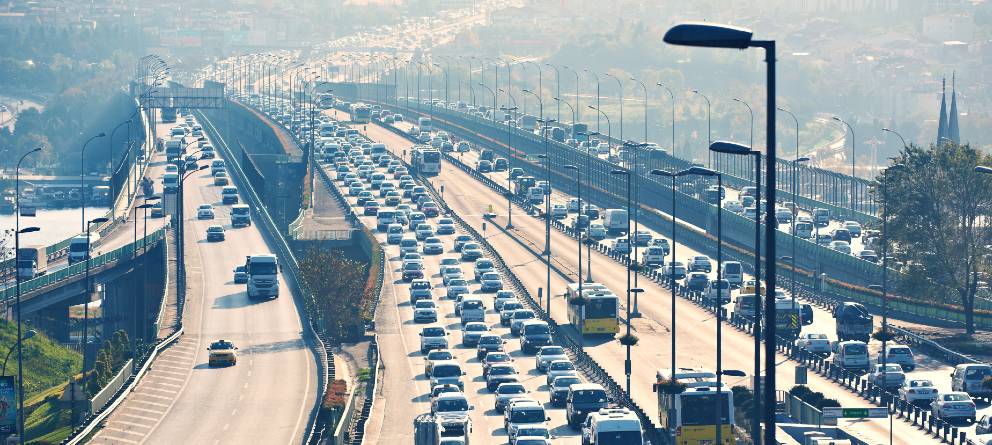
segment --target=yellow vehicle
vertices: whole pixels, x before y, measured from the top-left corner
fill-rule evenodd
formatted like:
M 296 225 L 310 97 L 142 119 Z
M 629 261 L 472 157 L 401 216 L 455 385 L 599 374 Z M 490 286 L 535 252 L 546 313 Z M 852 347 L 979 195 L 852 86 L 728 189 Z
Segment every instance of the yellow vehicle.
M 740 290 L 739 294 L 743 295 L 744 294 L 755 294 L 756 282 L 753 278 L 748 280 L 745 280 L 743 285 Z M 763 292 L 764 287 L 762 284 L 760 292 Z
M 214 342 L 207 348 L 208 352 L 208 366 L 235 365 L 237 361 L 237 352 L 238 348 L 231 342 L 224 340 L 220 340 L 215 342 Z
M 618 331 L 619 325 L 618 315 L 619 311 L 619 297 L 602 284 L 598 283 L 582 283 L 582 296 L 584 296 L 585 304 L 576 304 L 579 297 L 579 283 L 570 283 L 567 285 L 568 313 L 569 322 L 583 335 L 605 335 L 614 336 Z
M 712 371 L 687 368 L 680 368 L 673 374 L 670 369 L 662 369 L 657 372 L 657 381 L 653 389 L 657 394 L 660 426 L 668 431 L 674 441 L 673 445 L 714 445 L 716 441 L 716 427 L 717 393 L 716 374 Z M 719 393 L 719 402 L 723 407 L 720 423 L 723 445 L 730 445 L 734 443 L 733 430 L 734 412 L 733 395 L 728 385 L 722 383 Z M 673 380 L 684 385 L 682 392 L 665 390 Z

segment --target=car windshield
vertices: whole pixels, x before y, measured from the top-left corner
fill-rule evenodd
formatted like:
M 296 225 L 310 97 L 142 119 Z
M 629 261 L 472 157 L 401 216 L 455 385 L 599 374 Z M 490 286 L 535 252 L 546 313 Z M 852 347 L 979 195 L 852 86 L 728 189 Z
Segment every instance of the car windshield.
M 467 300 L 462 303 L 462 310 L 471 309 L 479 309 L 483 308 L 483 304 L 481 300 Z
M 892 355 L 907 355 L 911 353 L 910 349 L 905 347 L 899 347 L 897 348 L 890 348 L 889 350 L 889 354 Z
M 576 368 L 569 362 L 553 362 L 550 367 L 550 370 L 554 371 L 557 370 L 573 370 Z
M 452 353 L 448 351 L 433 351 L 428 354 L 428 360 L 432 361 L 441 360 L 449 360 L 453 359 Z
M 828 337 L 824 334 L 808 334 L 808 338 L 810 339 L 821 340 L 826 340 L 827 338 Z
M 488 363 L 492 363 L 505 362 L 509 361 L 509 356 L 504 353 L 489 353 L 484 360 Z
M 581 380 L 577 378 L 567 377 L 562 377 L 554 379 L 553 385 L 557 387 L 566 388 L 573 384 L 577 384 L 581 383 Z
M 510 375 L 515 373 L 513 368 L 506 366 L 501 366 L 497 367 L 494 367 L 489 371 L 489 375 Z
M 528 325 L 524 328 L 524 335 L 533 335 L 548 334 L 549 330 L 548 326 L 542 323 L 536 323 Z
M 516 434 L 517 437 L 551 437 L 547 429 L 548 428 L 539 428 L 529 427 L 519 429 Z M 527 442 L 516 441 L 516 445 L 520 445 Z
M 510 417 L 510 422 L 515 423 L 537 423 L 544 422 L 546 417 L 543 408 L 535 407 L 513 410 Z
M 470 324 L 464 329 L 467 331 L 486 331 L 488 330 L 486 325 L 482 324 Z
M 945 401 L 970 401 L 970 397 L 964 394 L 945 394 L 943 397 Z
M 867 352 L 866 346 L 862 344 L 851 344 L 845 347 L 845 354 L 866 354 Z
M 419 270 L 422 268 L 422 264 L 418 262 L 409 262 L 411 263 L 407 263 L 404 267 L 405 270 Z
M 232 343 L 227 341 L 219 341 L 211 344 L 211 349 L 231 349 L 234 347 Z
M 522 304 L 518 302 L 508 302 L 503 304 L 502 310 L 506 312 L 514 311 L 523 308 Z
M 910 387 L 932 387 L 933 385 L 931 381 L 927 380 L 913 380 L 911 381 L 910 382 Z
M 498 387 L 497 393 L 502 394 L 521 394 L 527 392 L 523 385 L 515 384 L 503 384 Z
M 493 265 L 491 261 L 487 260 L 481 260 L 476 263 L 476 267 L 481 270 L 494 268 L 493 267 Z
M 500 278 L 499 274 L 495 273 L 486 273 L 482 275 L 482 279 L 485 280 L 490 281 L 488 280 L 498 281 Z
M 497 336 L 485 336 L 487 337 L 482 337 L 479 342 L 481 344 L 497 344 L 501 343 L 501 338 Z
M 693 394 L 690 396 L 682 395 L 681 400 L 682 413 L 680 413 L 683 426 L 714 425 L 714 413 L 717 401 L 716 394 Z M 729 414 L 729 393 L 721 393 L 722 403 L 722 418 L 723 422 L 727 422 L 727 418 Z
M 556 347 L 548 347 L 542 348 L 540 352 L 542 356 L 553 355 L 564 355 L 563 348 L 555 346 Z
M 965 374 L 965 378 L 970 379 L 976 379 L 983 378 L 987 376 L 992 375 L 992 368 L 983 366 L 981 367 L 974 367 L 968 368 Z
M 573 391 L 573 401 L 579 403 L 607 403 L 608 398 L 604 390 L 598 389 L 589 389 L 587 390 L 583 390 Z
M 451 412 L 468 411 L 468 403 L 466 399 L 462 398 L 453 398 L 449 399 L 439 400 L 436 405 L 436 412 Z
M 518 310 L 514 312 L 513 317 L 514 319 L 519 320 L 530 319 L 534 318 L 534 315 L 532 311 L 526 310 Z
M 435 365 L 432 369 L 432 375 L 435 377 L 453 377 L 461 375 L 461 370 L 459 366 L 454 364 L 447 364 L 443 365 Z
M 891 373 L 899 373 L 903 372 L 901 366 L 892 364 L 891 365 L 887 365 L 883 367 L 879 367 L 882 372 Z
M 433 301 L 425 300 L 419 300 L 416 304 L 415 308 L 420 309 L 431 309 L 435 308 L 435 305 Z
M 444 329 L 439 327 L 427 327 L 429 328 L 424 328 L 422 332 L 424 337 L 440 337 L 445 335 Z
M 454 279 L 450 281 L 449 282 L 448 287 L 451 288 L 451 287 L 462 286 L 467 286 L 468 283 L 467 280 L 461 279 Z

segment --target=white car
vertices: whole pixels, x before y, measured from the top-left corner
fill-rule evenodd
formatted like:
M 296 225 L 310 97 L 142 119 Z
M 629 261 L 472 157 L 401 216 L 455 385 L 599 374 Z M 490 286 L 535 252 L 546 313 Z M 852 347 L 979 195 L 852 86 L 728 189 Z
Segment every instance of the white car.
M 826 356 L 831 353 L 830 346 L 830 340 L 825 334 L 819 333 L 804 333 L 797 339 L 795 343 L 800 349 L 804 349 L 812 353 Z
M 849 243 L 845 241 L 831 241 L 829 245 L 830 249 L 846 254 L 850 255 L 852 251 Z
M 856 221 L 845 221 L 843 224 L 844 228 L 848 230 L 852 237 L 860 237 L 862 232 L 862 227 L 860 223 Z
M 939 394 L 931 403 L 931 409 L 932 415 L 940 419 L 967 419 L 974 420 L 976 417 L 976 406 L 973 400 L 967 393 L 961 392 L 950 392 Z
M 437 311 L 435 302 L 432 300 L 422 299 L 417 301 L 416 300 L 414 311 L 414 322 L 437 322 Z
M 888 389 L 893 389 L 902 387 L 905 381 L 906 377 L 901 366 L 897 364 L 876 364 L 868 377 L 869 382 L 881 387 Z
M 724 202 L 723 208 L 728 211 L 739 214 L 743 213 L 744 207 L 740 201 L 734 200 Z
M 574 365 L 570 360 L 564 359 L 551 361 L 547 367 L 546 378 L 546 384 L 550 386 L 554 379 L 554 378 L 566 375 L 578 375 L 577 371 Z
M 630 253 L 631 247 L 629 241 L 625 238 L 619 238 L 614 240 L 611 247 L 613 251 L 617 252 L 617 253 L 625 255 Z
M 470 293 L 469 283 L 466 279 L 462 278 L 457 278 L 455 279 L 451 279 L 446 286 L 446 294 L 447 298 L 452 299 L 456 299 L 460 295 L 466 294 Z
M 566 218 L 568 213 L 567 209 L 564 205 L 560 204 L 556 204 L 551 207 L 551 215 L 552 219 L 560 220 Z
M 588 229 L 588 236 L 589 238 L 597 241 L 606 238 L 608 233 L 604 225 L 600 223 L 590 223 Z
M 577 213 L 579 210 L 579 205 L 580 201 L 576 198 L 570 198 L 567 204 L 567 210 L 568 212 Z
M 214 219 L 215 215 L 213 207 L 211 204 L 203 204 L 198 207 L 197 214 L 197 218 L 202 220 L 207 219 Z
M 564 350 L 561 346 L 542 346 L 535 356 L 535 368 L 540 372 L 545 372 L 550 363 L 557 360 L 569 360 Z
M 924 379 L 910 379 L 904 383 L 902 387 L 898 390 L 899 398 L 908 403 L 916 405 L 930 405 L 938 395 L 938 391 L 930 380 Z

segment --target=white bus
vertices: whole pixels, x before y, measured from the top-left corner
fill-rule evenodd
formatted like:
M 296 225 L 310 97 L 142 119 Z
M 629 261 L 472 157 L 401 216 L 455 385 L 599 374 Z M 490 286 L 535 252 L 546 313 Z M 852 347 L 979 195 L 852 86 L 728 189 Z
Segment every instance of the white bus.
M 433 149 L 418 148 L 413 150 L 412 155 L 412 163 L 415 169 L 422 175 L 436 175 L 440 173 L 441 167 L 441 155 L 440 151 Z
M 351 121 L 355 123 L 369 123 L 371 120 L 371 107 L 363 103 L 355 103 L 350 106 Z

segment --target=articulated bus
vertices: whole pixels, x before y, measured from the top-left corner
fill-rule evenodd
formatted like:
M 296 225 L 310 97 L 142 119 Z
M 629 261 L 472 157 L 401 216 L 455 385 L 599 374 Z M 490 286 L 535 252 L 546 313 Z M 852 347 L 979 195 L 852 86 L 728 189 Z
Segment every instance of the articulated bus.
M 439 150 L 428 148 L 418 148 L 413 149 L 411 156 L 411 162 L 414 168 L 422 175 L 436 175 L 440 173 L 441 165 L 441 154 Z
M 369 123 L 371 120 L 371 114 L 372 110 L 371 107 L 363 103 L 354 103 L 356 104 L 351 104 L 350 109 L 351 121 L 355 123 Z
M 582 283 L 582 294 L 586 300 L 585 304 L 576 304 L 572 302 L 579 298 L 579 283 L 569 283 L 567 287 L 568 315 L 569 322 L 583 335 L 606 335 L 613 336 L 618 332 L 619 324 L 618 318 L 619 308 L 619 297 L 604 285 L 599 283 Z
M 688 368 L 679 368 L 674 374 L 668 368 L 657 371 L 657 381 L 653 388 L 657 395 L 660 427 L 667 430 L 674 439 L 673 445 L 714 445 L 716 441 L 716 426 L 717 394 L 716 375 L 713 371 Z M 730 445 L 734 443 L 733 430 L 734 412 L 733 395 L 728 385 L 723 383 L 720 389 L 720 405 L 722 405 L 721 433 L 722 445 Z M 663 385 L 673 381 L 686 385 L 684 391 L 674 394 Z

